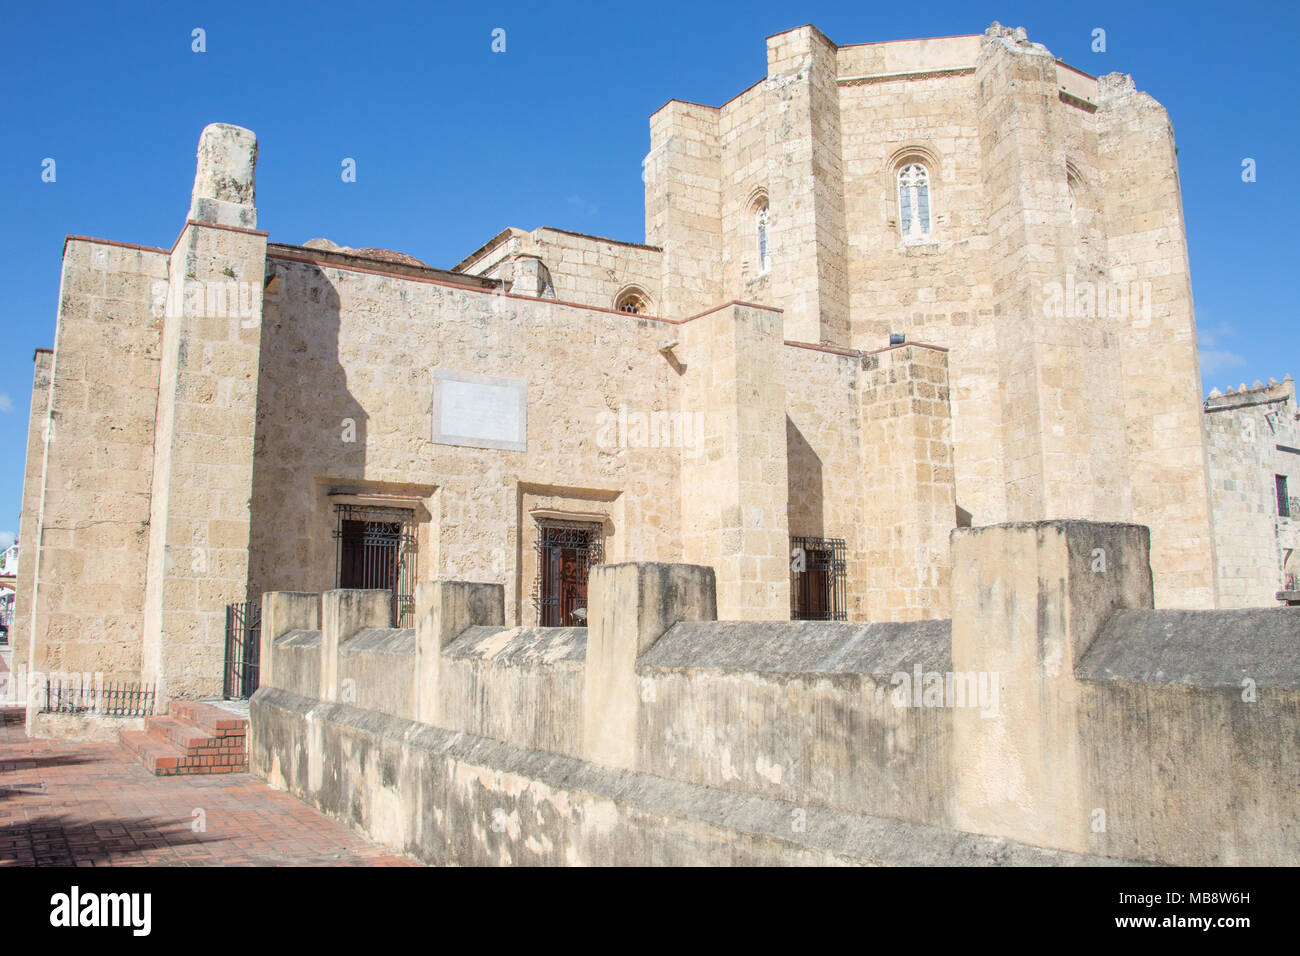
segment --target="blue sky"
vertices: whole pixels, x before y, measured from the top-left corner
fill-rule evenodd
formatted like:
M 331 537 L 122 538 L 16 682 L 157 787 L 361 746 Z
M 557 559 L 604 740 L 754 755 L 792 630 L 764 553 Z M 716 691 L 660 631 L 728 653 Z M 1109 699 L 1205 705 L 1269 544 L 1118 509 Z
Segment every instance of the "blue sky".
M 1290 282 L 1296 270 L 1300 191 L 1286 184 L 1300 146 L 1293 100 L 1300 15 L 1291 3 L 1253 3 L 1247 7 L 1205 3 L 816 2 L 459 4 L 235 3 L 5 3 L 0 75 L 5 93 L 0 171 L 5 342 L 0 376 L 0 532 L 17 530 L 34 348 L 53 345 L 62 240 L 71 233 L 170 247 L 187 211 L 198 135 L 205 124 L 219 120 L 249 127 L 259 135 L 258 196 L 260 226 L 285 243 L 326 236 L 346 246 L 394 248 L 447 268 L 505 227 L 549 225 L 637 241 L 645 235 L 640 163 L 648 148 L 648 115 L 672 97 L 718 105 L 765 75 L 765 36 L 810 21 L 841 44 L 982 32 L 992 20 L 1024 27 L 1056 55 L 1089 73 L 1126 72 L 1167 107 L 1175 123 L 1206 388 L 1300 373 Z M 357 160 L 357 183 L 343 185 L 339 172 L 343 157 Z M 491 52 L 491 30 L 506 29 L 506 53 Z M 191 30 L 206 30 L 206 53 L 191 51 Z M 1257 182 L 1242 183 L 1241 162 L 1256 160 Z M 1106 53 L 1091 51 L 1093 29 L 1106 30 Z M 44 158 L 56 160 L 56 182 L 41 182 Z

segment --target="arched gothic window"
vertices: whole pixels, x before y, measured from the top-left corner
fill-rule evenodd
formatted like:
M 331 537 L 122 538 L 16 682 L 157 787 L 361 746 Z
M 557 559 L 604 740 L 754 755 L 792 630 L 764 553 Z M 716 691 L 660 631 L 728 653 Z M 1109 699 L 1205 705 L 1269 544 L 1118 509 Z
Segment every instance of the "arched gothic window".
M 899 169 L 898 178 L 899 200 L 899 219 L 904 240 L 920 239 L 929 237 L 931 230 L 931 214 L 929 180 L 926 168 L 919 163 L 908 163 Z
M 645 298 L 638 290 L 632 289 L 622 293 L 616 301 L 615 308 L 619 311 L 631 314 L 646 314 L 648 305 Z
M 767 273 L 770 263 L 770 251 L 768 227 L 768 204 L 764 202 L 755 210 L 758 274 Z

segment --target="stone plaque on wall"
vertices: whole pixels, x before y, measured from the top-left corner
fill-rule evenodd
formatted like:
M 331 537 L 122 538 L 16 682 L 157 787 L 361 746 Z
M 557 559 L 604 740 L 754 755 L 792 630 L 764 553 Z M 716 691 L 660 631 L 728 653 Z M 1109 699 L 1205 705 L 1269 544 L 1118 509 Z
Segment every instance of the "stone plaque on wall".
M 518 451 L 526 451 L 526 425 L 527 383 L 523 380 L 501 378 L 448 371 L 435 371 L 433 387 L 433 442 L 443 444 Z

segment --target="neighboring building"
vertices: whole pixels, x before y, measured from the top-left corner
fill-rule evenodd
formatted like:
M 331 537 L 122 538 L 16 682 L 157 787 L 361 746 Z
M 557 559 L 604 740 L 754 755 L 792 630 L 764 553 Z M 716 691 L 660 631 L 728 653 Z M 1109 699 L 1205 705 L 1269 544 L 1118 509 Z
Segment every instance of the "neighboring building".
M 1219 595 L 1191 292 L 1172 128 L 1163 107 L 1118 73 L 1095 79 L 998 24 L 982 36 L 837 46 L 811 26 L 768 38 L 768 75 L 719 108 L 672 100 L 653 114 L 645 169 L 646 245 L 550 229 L 507 229 L 448 272 L 395 252 L 273 242 L 256 228 L 254 134 L 225 124 L 203 130 L 190 212 L 171 249 L 68 236 L 54 352 L 37 352 L 21 535 L 39 543 L 19 575 L 16 663 L 160 683 L 161 698 L 220 694 L 227 608 L 273 590 L 390 587 L 394 623 L 411 624 L 414 581 L 443 577 L 504 584 L 508 623 L 582 625 L 592 562 L 679 561 L 713 567 L 721 619 L 841 618 L 882 621 L 949 617 L 949 534 L 953 527 L 1065 517 L 1150 525 L 1156 602 L 1162 607 L 1213 607 Z
M 13 621 L 18 561 L 18 543 L 17 541 L 0 553 L 0 642 L 9 643 L 9 635 Z
M 12 545 L 0 552 L 0 579 L 16 577 L 17 573 L 19 548 L 17 540 Z
M 1280 384 L 1275 380 L 1221 393 L 1216 387 L 1204 403 L 1211 496 L 1216 533 L 1216 555 L 1221 607 L 1257 607 L 1274 601 L 1278 591 L 1300 591 L 1300 437 L 1294 381 L 1288 374 Z

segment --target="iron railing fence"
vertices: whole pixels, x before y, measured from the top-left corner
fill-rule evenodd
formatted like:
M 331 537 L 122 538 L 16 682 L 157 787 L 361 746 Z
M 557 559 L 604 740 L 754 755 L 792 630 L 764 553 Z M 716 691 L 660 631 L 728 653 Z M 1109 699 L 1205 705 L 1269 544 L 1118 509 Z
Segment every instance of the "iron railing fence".
M 146 683 L 118 681 L 105 682 L 80 675 L 52 675 L 44 681 L 44 695 L 39 704 L 39 713 L 45 713 L 123 717 L 144 717 L 153 715 L 156 697 L 155 685 Z

